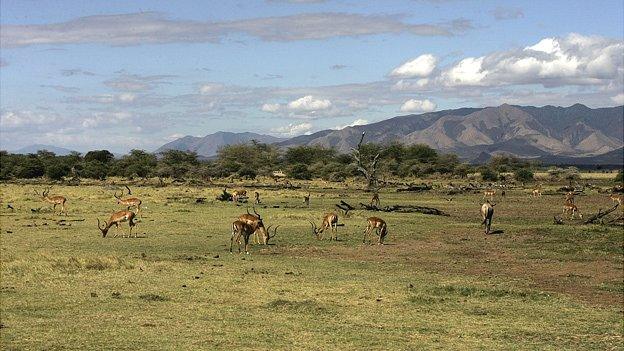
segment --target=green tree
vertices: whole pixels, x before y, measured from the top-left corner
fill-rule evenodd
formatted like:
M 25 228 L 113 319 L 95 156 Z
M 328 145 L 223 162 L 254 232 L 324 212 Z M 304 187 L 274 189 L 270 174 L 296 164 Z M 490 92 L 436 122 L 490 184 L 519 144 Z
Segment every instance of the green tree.
M 288 176 L 294 179 L 299 179 L 306 180 L 311 179 L 312 175 L 308 168 L 308 166 L 302 163 L 300 163 L 292 165 L 288 173 Z
M 492 169 L 488 167 L 484 167 L 481 171 L 481 177 L 483 181 L 497 181 L 499 178 L 499 174 L 495 171 Z
M 56 164 L 52 164 L 46 167 L 45 171 L 45 175 L 51 180 L 62 180 L 66 175 L 67 177 L 70 173 L 70 168 L 66 165 L 62 163 L 58 163 Z
M 526 168 L 522 168 L 515 170 L 514 177 L 517 181 L 524 182 L 530 182 L 534 180 L 534 174 L 530 169 Z

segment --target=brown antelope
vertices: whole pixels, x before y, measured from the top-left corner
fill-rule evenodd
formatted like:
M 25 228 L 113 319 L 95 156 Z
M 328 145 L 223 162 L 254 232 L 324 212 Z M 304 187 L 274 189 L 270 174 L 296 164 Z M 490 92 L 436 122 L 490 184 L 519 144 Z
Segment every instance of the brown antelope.
M 306 194 L 308 195 L 304 195 L 304 201 L 303 201 L 306 206 L 309 207 L 310 205 L 310 193 Z
M 269 232 L 271 225 L 269 228 L 265 228 L 263 221 L 261 217 L 257 212 L 254 207 L 253 209 L 255 214 L 250 214 L 247 207 L 247 213 L 239 216 L 237 220 L 244 222 L 249 225 L 255 227 L 253 234 L 255 234 L 256 242 L 257 244 L 261 244 L 268 245 L 268 241 L 273 238 L 276 234 L 277 226 L 272 237 Z
M 330 242 L 333 237 L 331 234 L 333 232 L 335 232 L 335 238 L 337 241 L 337 229 L 338 215 L 334 213 L 326 213 L 323 217 L 321 228 L 317 228 L 314 222 L 310 221 L 312 228 L 313 235 L 315 235 L 318 240 L 322 240 L 322 234 L 325 230 L 330 229 Z
M 571 192 L 567 192 L 565 196 L 565 203 L 568 204 L 574 204 L 575 202 L 575 195 L 573 191 L 569 191 Z
M 614 205 L 616 203 L 621 206 L 623 201 L 623 195 L 611 194 L 610 194 L 609 198 L 613 201 Z
M 117 196 L 115 193 L 114 196 L 117 200 L 117 204 L 120 204 L 127 207 L 127 210 L 130 210 L 131 207 L 135 207 L 137 210 L 136 215 L 140 215 L 142 201 L 139 199 L 135 197 L 127 198 L 121 198 L 121 196 Z
M 241 197 L 246 197 L 247 193 L 246 190 L 234 190 L 232 193 L 232 201 L 236 203 L 237 202 L 238 202 Z
M 372 197 L 370 202 L 370 206 L 372 206 L 379 207 L 380 203 L 380 201 L 378 192 L 375 192 Z
M 127 210 L 123 210 L 114 213 L 111 215 L 108 221 L 104 221 L 104 225 L 105 226 L 101 227 L 99 218 L 97 219 L 98 227 L 102 233 L 105 238 L 110 228 L 114 225 L 116 226 L 116 229 L 119 229 L 119 224 L 128 221 L 129 228 L 129 232 L 128 237 L 132 236 L 131 235 L 132 229 L 135 225 L 134 221 L 135 217 L 135 213 L 131 211 Z M 117 231 L 113 237 L 117 237 Z M 123 230 L 122 232 L 122 238 L 123 236 Z M 135 238 L 137 235 L 135 232 Z
M 254 202 L 255 204 L 259 204 L 261 203 L 260 196 L 259 192 L 255 191 L 254 194 Z
M 64 197 L 59 195 L 53 196 L 48 196 L 49 192 L 52 187 L 51 185 L 50 187 L 45 190 L 44 190 L 42 194 L 39 194 L 36 189 L 35 192 L 36 195 L 41 197 L 43 201 L 53 204 L 53 211 L 55 211 L 57 205 L 61 205 L 61 209 L 59 213 L 59 215 L 64 212 L 67 217 L 66 205 L 67 199 Z
M 240 248 L 241 244 L 241 236 L 244 240 L 245 244 L 245 253 L 249 255 L 249 239 L 252 234 L 258 230 L 257 224 L 261 222 L 256 222 L 250 225 L 243 221 L 237 220 L 232 223 L 232 233 L 230 247 L 230 253 L 232 253 L 232 247 L 235 240 L 238 244 L 238 249 L 239 253 L 241 252 Z M 274 231 L 274 235 L 268 238 L 275 237 L 277 230 L 278 225 Z M 270 225 L 269 228 L 270 231 Z
M 540 188 L 536 188 L 532 190 L 532 196 L 534 197 L 538 197 L 542 196 L 542 193 Z
M 490 197 L 490 201 L 492 201 L 496 192 L 495 190 L 488 189 L 484 191 L 484 194 L 483 199 L 487 198 L 485 197 Z
M 363 243 L 366 243 L 366 239 L 368 235 L 372 235 L 372 231 L 376 229 L 376 233 L 379 237 L 378 241 L 378 245 L 383 245 L 383 242 L 387 234 L 387 225 L 385 221 L 377 217 L 371 217 L 367 219 L 368 223 L 364 233 Z
M 481 213 L 483 220 L 482 225 L 485 225 L 485 234 L 489 234 L 490 232 L 492 220 L 493 219 L 494 209 L 495 204 L 491 204 L 488 200 L 481 207 Z
M 573 219 L 574 219 L 575 214 L 579 214 L 578 215 L 581 220 L 583 217 L 582 215 L 575 204 L 573 203 L 566 202 L 563 207 L 563 214 L 570 214 L 570 218 Z

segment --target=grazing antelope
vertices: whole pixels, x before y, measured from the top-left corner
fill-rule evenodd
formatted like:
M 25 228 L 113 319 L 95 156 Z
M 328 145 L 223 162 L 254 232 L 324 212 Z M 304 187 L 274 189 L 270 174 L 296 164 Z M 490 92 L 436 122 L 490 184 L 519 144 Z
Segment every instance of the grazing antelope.
M 230 247 L 230 254 L 232 251 L 233 243 L 235 240 L 238 244 L 239 253 L 241 252 L 240 248 L 241 244 L 241 237 L 245 240 L 245 250 L 246 254 L 249 254 L 249 240 L 250 236 L 258 230 L 258 223 L 261 223 L 261 221 L 250 224 L 240 220 L 235 220 L 232 225 L 232 233 Z M 278 225 L 274 230 L 274 236 L 267 236 L 267 243 L 269 238 L 276 237 Z M 267 233 L 270 229 L 270 225 L 267 231 Z
M 565 203 L 568 204 L 574 204 L 575 202 L 575 195 L 573 191 L 569 191 L 571 192 L 567 192 L 565 196 Z
M 41 197 L 43 201 L 53 204 L 53 210 L 54 212 L 57 205 L 61 205 L 61 209 L 59 213 L 59 215 L 64 212 L 67 217 L 66 205 L 67 199 L 64 197 L 59 195 L 53 196 L 48 196 L 49 192 L 52 187 L 51 185 L 48 189 L 44 190 L 42 194 L 39 194 L 36 189 L 35 192 L 36 195 Z
M 330 232 L 330 242 L 333 237 L 331 234 L 333 232 L 335 232 L 335 238 L 337 241 L 337 229 L 338 215 L 334 213 L 326 213 L 323 218 L 322 224 L 320 229 L 316 227 L 313 221 L 310 221 L 312 228 L 312 233 L 316 236 L 318 240 L 322 240 L 322 233 L 329 228 Z
M 368 235 L 372 235 L 372 231 L 376 229 L 376 233 L 379 237 L 378 241 L 378 245 L 383 245 L 383 241 L 387 234 L 387 225 L 385 221 L 377 217 L 371 217 L 367 219 L 368 224 L 364 232 L 363 243 L 366 243 L 366 239 Z
M 495 190 L 488 189 L 484 191 L 484 195 L 483 198 L 484 199 L 489 196 L 491 201 L 492 199 L 493 201 L 494 196 L 496 192 Z
M 494 209 L 495 204 L 491 204 L 488 200 L 481 207 L 481 213 L 483 220 L 482 225 L 485 225 L 485 234 L 489 234 L 490 232 L 492 220 L 493 219 Z
M 372 197 L 370 202 L 370 206 L 372 206 L 379 207 L 380 203 L 380 201 L 378 192 L 375 192 Z
M 582 215 L 575 204 L 574 203 L 566 202 L 563 207 L 563 214 L 570 214 L 570 218 L 573 219 L 574 219 L 575 214 L 579 214 L 578 215 L 581 220 L 583 217 Z
M 310 205 L 310 193 L 306 194 L 308 195 L 304 195 L 304 201 L 303 201 L 306 206 L 309 207 Z
M 538 197 L 542 196 L 542 193 L 540 188 L 536 188 L 532 190 L 532 196 L 534 197 Z
M 613 201 L 614 205 L 616 202 L 618 205 L 622 205 L 623 200 L 623 196 L 621 195 L 614 194 L 610 194 L 609 198 Z
M 260 196 L 259 192 L 255 191 L 254 194 L 254 202 L 255 204 L 259 204 L 261 203 Z
M 117 200 L 117 204 L 120 204 L 124 206 L 127 206 L 127 210 L 130 210 L 131 207 L 136 207 L 137 210 L 136 215 L 140 215 L 142 201 L 139 199 L 135 197 L 127 198 L 121 198 L 121 196 L 117 196 L 115 192 L 114 196 Z
M 254 207 L 253 209 L 255 214 L 250 214 L 247 207 L 247 213 L 239 216 L 237 220 L 244 222 L 249 225 L 255 227 L 253 234 L 255 234 L 256 242 L 257 244 L 261 244 L 268 245 L 268 241 L 276 235 L 277 226 L 273 236 L 270 235 L 269 230 L 271 226 L 269 228 L 265 228 L 263 221 L 260 215 Z
M 100 222 L 99 218 L 97 219 L 98 227 L 102 233 L 103 237 L 107 237 L 106 236 L 110 228 L 115 225 L 118 230 L 120 223 L 128 221 L 129 228 L 129 232 L 128 237 L 130 237 L 132 229 L 135 225 L 134 221 L 135 217 L 135 213 L 131 211 L 127 210 L 123 210 L 114 213 L 111 215 L 108 221 L 104 221 L 104 226 L 102 227 L 100 226 Z M 112 237 L 117 237 L 117 233 Z M 135 238 L 138 236 L 135 232 Z M 122 238 L 123 236 L 123 230 L 122 232 Z

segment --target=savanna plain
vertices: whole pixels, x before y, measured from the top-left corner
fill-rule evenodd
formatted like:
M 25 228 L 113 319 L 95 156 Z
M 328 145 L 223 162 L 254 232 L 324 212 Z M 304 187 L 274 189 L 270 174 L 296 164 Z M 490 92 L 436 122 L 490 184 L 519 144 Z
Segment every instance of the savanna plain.
M 124 188 L 112 181 L 77 186 L 55 185 L 50 193 L 68 197 L 68 216 L 55 214 L 33 191 L 44 189 L 42 184 L 0 184 L 2 202 L 0 244 L 0 342 L 4 350 L 114 349 L 118 350 L 219 349 L 238 350 L 298 349 L 317 350 L 509 349 L 526 350 L 621 350 L 623 346 L 624 262 L 624 232 L 621 227 L 582 224 L 582 220 L 565 220 L 563 225 L 554 224 L 553 216 L 562 214 L 563 195 L 547 187 L 541 197 L 531 198 L 531 187 L 508 189 L 504 198 L 497 195 L 492 234 L 485 236 L 479 212 L 482 194 L 473 192 L 450 196 L 439 190 L 415 193 L 386 188 L 380 193 L 381 205 L 408 204 L 435 207 L 450 215 L 440 216 L 411 213 L 385 213 L 354 210 L 346 217 L 339 213 L 338 241 L 318 240 L 312 235 L 309 219 L 320 225 L 322 215 L 342 200 L 354 205 L 369 201 L 371 195 L 348 183 L 303 183 L 301 189 L 254 189 L 253 183 L 235 184 L 260 193 L 262 203 L 256 207 L 267 225 L 281 225 L 269 245 L 252 245 L 251 255 L 229 253 L 231 223 L 246 210 L 246 204 L 216 201 L 222 186 L 132 184 L 132 193 L 144 202 L 134 231 L 138 238 L 120 237 L 129 230 L 125 222 L 116 238 L 114 227 L 104 239 L 97 227 L 97 219 L 106 220 L 112 212 L 123 209 L 112 195 Z M 367 217 L 375 215 L 387 221 L 389 232 L 384 246 L 361 243 Z M 608 196 L 591 189 L 575 199 L 584 216 L 613 206 Z M 301 200 L 310 191 L 310 208 Z

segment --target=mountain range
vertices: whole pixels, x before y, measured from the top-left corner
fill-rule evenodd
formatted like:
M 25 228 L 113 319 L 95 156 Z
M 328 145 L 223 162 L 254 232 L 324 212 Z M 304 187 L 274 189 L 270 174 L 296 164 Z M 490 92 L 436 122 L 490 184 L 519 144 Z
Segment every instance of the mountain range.
M 248 132 L 242 133 L 219 132 L 207 135 L 203 137 L 186 136 L 170 142 L 158 148 L 154 153 L 160 153 L 167 150 L 192 151 L 203 157 L 211 157 L 216 155 L 219 148 L 226 145 L 246 143 L 255 140 L 262 143 L 272 144 L 284 140 L 273 136 L 259 134 Z

